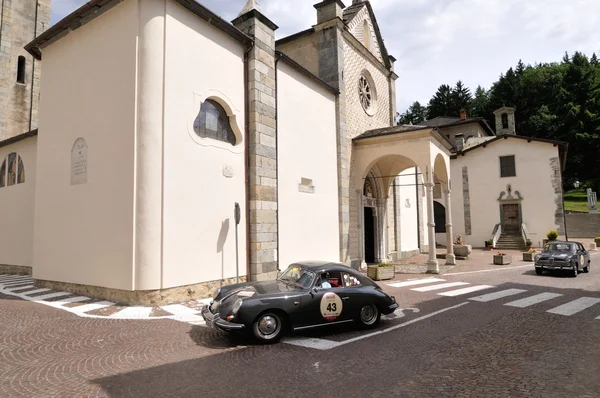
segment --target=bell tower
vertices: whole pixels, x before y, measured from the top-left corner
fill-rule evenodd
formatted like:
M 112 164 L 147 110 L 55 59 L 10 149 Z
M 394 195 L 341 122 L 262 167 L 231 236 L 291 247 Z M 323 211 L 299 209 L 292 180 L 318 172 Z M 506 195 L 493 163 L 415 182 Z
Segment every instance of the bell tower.
M 33 58 L 23 47 L 50 27 L 50 14 L 51 0 L 2 0 L 0 6 L 0 141 L 29 131 L 37 128 L 39 98 L 40 90 L 41 63 Z

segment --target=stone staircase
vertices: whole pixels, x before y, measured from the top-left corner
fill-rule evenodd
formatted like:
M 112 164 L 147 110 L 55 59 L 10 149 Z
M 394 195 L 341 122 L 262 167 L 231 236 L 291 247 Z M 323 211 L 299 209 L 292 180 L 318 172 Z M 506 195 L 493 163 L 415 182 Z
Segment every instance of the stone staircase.
M 495 249 L 502 250 L 524 250 L 525 246 L 525 243 L 521 235 L 502 234 L 498 240 L 496 244 Z

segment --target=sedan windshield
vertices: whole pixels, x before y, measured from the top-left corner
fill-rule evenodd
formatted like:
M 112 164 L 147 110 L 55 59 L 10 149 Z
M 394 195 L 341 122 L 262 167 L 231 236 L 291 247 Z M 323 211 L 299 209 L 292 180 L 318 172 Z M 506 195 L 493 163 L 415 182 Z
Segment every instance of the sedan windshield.
M 289 266 L 278 279 L 284 282 L 293 284 L 306 289 L 310 287 L 315 279 L 316 278 L 316 274 L 308 269 L 297 266 Z
M 567 253 L 570 253 L 574 251 L 574 245 L 562 243 L 552 243 L 550 244 L 546 244 L 544 251 L 555 251 Z

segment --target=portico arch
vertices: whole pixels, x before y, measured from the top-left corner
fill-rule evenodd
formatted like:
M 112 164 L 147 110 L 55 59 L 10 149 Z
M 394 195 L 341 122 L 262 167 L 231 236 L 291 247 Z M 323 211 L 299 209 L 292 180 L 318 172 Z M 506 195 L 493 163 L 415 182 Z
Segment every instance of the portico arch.
M 435 251 L 435 228 L 433 210 L 433 193 L 434 181 L 438 182 L 444 192 L 449 191 L 450 183 L 449 164 L 451 143 L 434 128 L 425 128 L 413 126 L 397 126 L 385 129 L 369 131 L 353 139 L 353 158 L 351 174 L 351 184 L 350 207 L 351 233 L 350 240 L 355 243 L 354 251 L 351 250 L 353 264 L 365 266 L 365 206 L 376 207 L 378 217 L 376 229 L 377 251 L 376 261 L 387 261 L 389 253 L 387 231 L 388 209 L 396 210 L 398 203 L 390 204 L 388 194 L 401 173 L 409 169 L 417 171 L 414 185 L 417 203 L 411 204 L 409 200 L 403 205 L 408 208 L 419 203 L 426 195 L 426 206 L 421 202 L 421 221 L 427 223 L 429 233 L 422 233 L 423 242 L 428 246 L 430 272 L 437 273 L 439 269 Z M 369 198 L 365 196 L 365 187 L 373 185 L 372 179 L 378 180 L 377 198 Z M 420 234 L 421 230 L 415 228 L 414 235 Z M 424 250 L 426 245 L 420 245 L 419 250 Z M 390 218 L 399 222 L 398 218 Z M 411 211 L 417 211 L 416 206 Z

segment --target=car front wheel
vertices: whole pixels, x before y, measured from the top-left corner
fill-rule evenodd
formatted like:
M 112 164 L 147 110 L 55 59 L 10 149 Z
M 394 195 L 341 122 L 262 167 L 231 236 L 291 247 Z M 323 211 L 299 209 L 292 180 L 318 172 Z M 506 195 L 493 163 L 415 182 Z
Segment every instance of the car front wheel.
M 571 276 L 573 277 L 577 277 L 578 273 L 578 265 L 576 264 L 574 264 L 573 270 L 571 272 Z
M 260 341 L 263 342 L 273 343 L 279 340 L 284 329 L 283 326 L 283 321 L 282 317 L 274 312 L 266 312 L 261 314 L 254 323 L 252 328 L 254 336 Z
M 372 304 L 369 304 L 362 307 L 359 314 L 359 321 L 362 327 L 373 327 L 375 326 L 380 322 L 381 314 L 376 305 Z
M 543 273 L 543 269 L 541 268 L 535 268 L 535 271 L 537 275 L 542 275 Z

